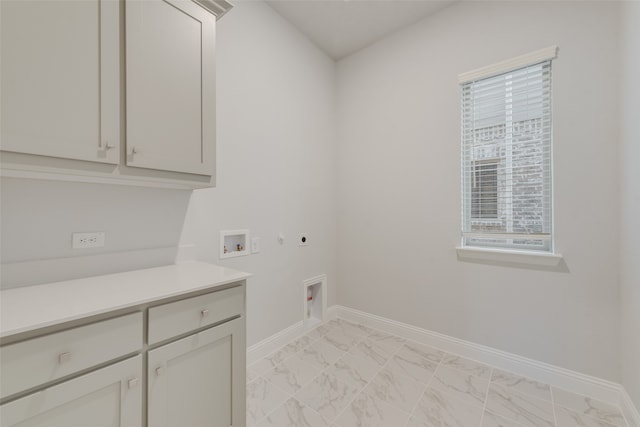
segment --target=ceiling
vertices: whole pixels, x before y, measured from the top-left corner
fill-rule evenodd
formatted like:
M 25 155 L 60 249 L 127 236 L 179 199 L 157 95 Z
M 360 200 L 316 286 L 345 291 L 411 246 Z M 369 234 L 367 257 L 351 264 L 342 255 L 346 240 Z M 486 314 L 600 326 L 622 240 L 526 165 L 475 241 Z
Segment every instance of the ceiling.
M 267 4 L 295 26 L 333 59 L 338 60 L 359 50 L 403 27 L 414 23 L 452 4 L 455 0 L 265 0 Z

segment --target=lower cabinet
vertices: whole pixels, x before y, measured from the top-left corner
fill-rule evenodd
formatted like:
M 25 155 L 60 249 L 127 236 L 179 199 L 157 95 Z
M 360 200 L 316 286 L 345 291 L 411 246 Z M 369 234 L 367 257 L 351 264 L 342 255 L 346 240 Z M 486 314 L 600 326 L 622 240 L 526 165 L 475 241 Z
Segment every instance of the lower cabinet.
M 157 348 L 148 352 L 148 426 L 153 427 L 195 426 L 222 427 L 245 427 L 245 394 L 244 383 L 240 384 L 236 379 L 244 377 L 245 361 L 245 335 L 244 319 L 238 318 Z
M 245 281 L 239 281 L 211 291 L 189 296 L 179 296 L 161 299 L 132 308 L 134 312 L 98 321 L 80 320 L 78 325 L 23 340 L 14 335 L 15 341 L 0 345 L 0 427 L 245 427 L 245 384 L 246 352 L 245 311 Z
M 140 427 L 142 423 L 142 356 L 139 355 L 126 360 L 44 389 L 0 406 L 0 424 L 4 427 L 89 427 Z

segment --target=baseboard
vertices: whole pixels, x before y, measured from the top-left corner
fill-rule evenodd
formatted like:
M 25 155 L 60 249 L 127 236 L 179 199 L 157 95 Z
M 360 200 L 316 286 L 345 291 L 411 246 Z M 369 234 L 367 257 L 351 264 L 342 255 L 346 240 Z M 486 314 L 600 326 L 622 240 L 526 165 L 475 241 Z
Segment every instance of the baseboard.
M 424 329 L 418 327 L 339 305 L 335 305 L 327 308 L 325 321 L 338 318 L 352 321 L 448 352 L 472 359 L 576 393 L 588 396 L 620 407 L 630 427 L 640 427 L 640 414 L 623 386 L 619 384 L 507 352 Z M 273 352 L 305 333 L 316 325 L 308 325 L 300 321 L 248 348 L 247 353 L 247 363 L 251 364 Z
M 247 364 L 249 365 L 268 355 L 297 338 L 316 326 L 318 324 L 308 324 L 302 320 L 251 346 L 247 350 Z M 325 322 L 336 317 L 336 311 L 335 307 L 328 307 L 325 314 L 326 316 Z
M 630 396 L 624 387 L 621 387 L 621 399 L 622 397 L 621 406 L 622 412 L 626 419 L 628 424 L 632 427 L 640 427 L 640 413 L 637 408 L 634 404 Z
M 548 384 L 610 403 L 622 408 L 630 426 L 640 427 L 637 410 L 623 387 L 619 384 L 503 351 L 456 338 L 350 308 L 336 305 L 331 307 L 334 316 L 355 322 L 452 353 L 495 366 L 501 369 L 534 379 Z

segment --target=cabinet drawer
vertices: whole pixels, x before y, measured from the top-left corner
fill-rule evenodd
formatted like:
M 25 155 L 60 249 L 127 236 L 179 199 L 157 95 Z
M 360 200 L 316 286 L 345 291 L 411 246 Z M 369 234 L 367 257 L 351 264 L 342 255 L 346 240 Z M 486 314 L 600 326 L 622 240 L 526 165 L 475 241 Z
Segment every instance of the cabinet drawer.
M 142 312 L 128 315 L 91 324 L 6 346 L 0 348 L 0 359 L 2 363 L 2 380 L 0 388 L 0 397 L 4 398 L 13 394 L 94 366 L 141 349 L 143 342 L 143 329 Z
M 151 345 L 170 338 L 244 313 L 244 285 L 235 287 L 166 304 L 149 309 L 149 328 L 148 343 Z

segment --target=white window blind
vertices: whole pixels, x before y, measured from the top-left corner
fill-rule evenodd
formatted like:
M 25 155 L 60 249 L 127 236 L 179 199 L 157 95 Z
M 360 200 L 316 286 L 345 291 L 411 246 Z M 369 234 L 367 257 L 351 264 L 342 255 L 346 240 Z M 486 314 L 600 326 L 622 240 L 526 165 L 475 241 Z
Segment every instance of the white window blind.
M 545 60 L 501 74 L 462 83 L 462 166 L 463 246 L 551 251 L 552 212 L 551 199 L 551 60 Z

